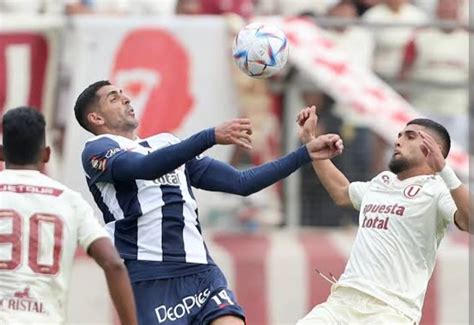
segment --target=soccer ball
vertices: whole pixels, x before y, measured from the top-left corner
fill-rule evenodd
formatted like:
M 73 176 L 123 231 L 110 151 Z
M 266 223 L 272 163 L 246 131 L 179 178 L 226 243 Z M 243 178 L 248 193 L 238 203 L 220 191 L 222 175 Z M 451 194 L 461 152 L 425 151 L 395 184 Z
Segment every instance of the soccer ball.
M 248 75 L 255 78 L 267 78 L 275 74 L 283 68 L 287 61 L 289 50 L 288 41 L 284 33 L 279 29 L 273 25 L 261 23 L 252 23 L 241 29 L 235 38 L 233 45 L 233 58 L 239 68 Z

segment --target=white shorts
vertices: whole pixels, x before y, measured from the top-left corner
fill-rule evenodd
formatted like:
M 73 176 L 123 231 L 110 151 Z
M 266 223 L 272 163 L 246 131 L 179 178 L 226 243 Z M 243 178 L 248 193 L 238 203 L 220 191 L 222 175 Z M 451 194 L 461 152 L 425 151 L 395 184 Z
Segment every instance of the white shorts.
M 297 325 L 324 324 L 387 324 L 413 325 L 415 322 L 397 310 L 378 299 L 355 289 L 346 287 L 335 287 L 326 302 L 325 302 L 314 307 L 311 312 L 302 319 L 297 322 Z

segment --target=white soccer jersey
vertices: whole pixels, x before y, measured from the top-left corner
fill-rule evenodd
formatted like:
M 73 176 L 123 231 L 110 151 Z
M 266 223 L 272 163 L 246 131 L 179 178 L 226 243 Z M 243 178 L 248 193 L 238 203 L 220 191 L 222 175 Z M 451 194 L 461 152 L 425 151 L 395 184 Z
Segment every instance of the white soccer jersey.
M 339 281 L 340 285 L 354 288 L 378 298 L 407 315 L 415 321 L 419 321 L 427 285 L 434 268 L 436 253 L 441 240 L 444 236 L 448 225 L 453 223 L 454 214 L 457 209 L 445 184 L 439 176 L 429 175 L 417 176 L 401 181 L 392 172 L 383 172 L 369 182 L 354 182 L 350 184 L 349 191 L 350 198 L 355 208 L 359 210 L 359 228 L 346 269 Z
M 67 292 L 73 260 L 78 242 L 86 250 L 92 242 L 101 237 L 108 236 L 93 214 L 92 208 L 84 201 L 80 195 L 56 181 L 37 171 L 29 170 L 7 170 L 0 172 L 0 324 L 65 324 L 65 310 L 67 303 Z

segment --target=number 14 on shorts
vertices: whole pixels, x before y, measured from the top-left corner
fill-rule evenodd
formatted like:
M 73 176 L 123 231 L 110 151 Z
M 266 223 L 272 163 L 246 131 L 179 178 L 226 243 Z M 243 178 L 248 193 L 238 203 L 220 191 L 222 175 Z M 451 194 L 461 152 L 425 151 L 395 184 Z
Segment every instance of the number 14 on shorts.
M 218 307 L 229 305 L 234 305 L 233 301 L 232 300 L 229 296 L 225 289 L 223 289 L 215 295 L 210 298 L 216 303 Z
M 208 288 L 196 294 L 185 297 L 176 305 L 169 307 L 165 305 L 161 305 L 154 310 L 158 321 L 160 324 L 168 321 L 173 322 L 179 319 L 187 317 L 192 314 L 200 313 L 207 301 L 211 293 L 209 288 Z M 219 309 L 235 304 L 225 289 L 222 289 L 210 297 L 210 301 L 216 304 Z

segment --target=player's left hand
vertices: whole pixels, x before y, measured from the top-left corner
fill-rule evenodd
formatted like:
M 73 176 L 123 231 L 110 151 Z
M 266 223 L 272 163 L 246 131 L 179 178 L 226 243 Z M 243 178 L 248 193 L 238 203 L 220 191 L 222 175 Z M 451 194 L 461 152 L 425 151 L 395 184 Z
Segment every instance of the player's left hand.
M 335 134 L 325 134 L 319 136 L 311 141 L 306 145 L 312 160 L 318 160 L 331 159 L 338 155 L 342 153 L 344 147 L 343 142 L 339 135 Z
M 297 116 L 296 121 L 299 127 L 298 132 L 298 136 L 302 143 L 307 143 L 314 139 L 315 137 L 318 118 L 316 112 L 316 106 L 311 106 L 301 110 Z
M 436 142 L 432 136 L 426 132 L 422 131 L 418 131 L 418 132 L 422 139 L 422 143 L 419 147 L 425 156 L 428 164 L 436 173 L 442 170 L 446 164 L 445 158 L 443 156 L 440 145 Z

